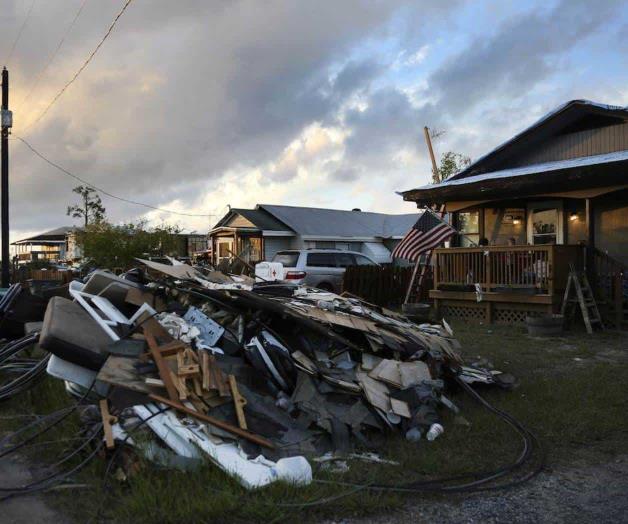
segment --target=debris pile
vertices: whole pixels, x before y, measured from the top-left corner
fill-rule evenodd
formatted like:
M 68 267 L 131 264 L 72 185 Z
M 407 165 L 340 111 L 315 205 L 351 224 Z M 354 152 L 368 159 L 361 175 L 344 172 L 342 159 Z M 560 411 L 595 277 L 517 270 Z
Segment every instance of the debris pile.
M 194 268 L 180 263 L 169 265 L 142 260 L 143 268 L 119 277 L 104 271 L 94 271 L 84 282 L 72 281 L 64 295 L 49 299 L 38 342 L 50 355 L 46 361 L 48 375 L 64 380 L 71 395 L 98 402 L 106 447 L 111 449 L 122 442 L 133 446 L 150 459 L 168 466 L 182 467 L 201 459 L 208 459 L 249 488 L 260 487 L 280 479 L 305 484 L 313 479 L 309 460 L 325 461 L 340 456 L 378 457 L 363 452 L 381 449 L 387 432 L 401 432 L 409 441 L 433 440 L 443 433 L 442 410 L 460 411 L 445 393 L 455 379 L 511 387 L 513 377 L 481 367 L 465 366 L 449 325 L 415 324 L 393 311 L 367 304 L 357 298 L 279 283 L 256 283 L 250 278 Z

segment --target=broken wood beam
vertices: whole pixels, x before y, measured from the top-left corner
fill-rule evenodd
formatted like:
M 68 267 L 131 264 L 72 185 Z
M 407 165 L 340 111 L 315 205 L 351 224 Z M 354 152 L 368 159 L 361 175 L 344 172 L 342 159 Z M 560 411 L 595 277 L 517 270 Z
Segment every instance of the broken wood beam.
M 235 410 L 238 422 L 239 427 L 245 430 L 248 428 L 243 408 L 246 404 L 246 400 L 239 392 L 235 376 L 230 374 L 228 378 L 230 388 L 233 399 Z
M 111 424 L 116 422 L 116 418 L 111 415 L 108 408 L 108 403 L 107 399 L 101 399 L 99 402 L 100 409 L 103 426 L 103 430 L 107 449 L 113 449 L 115 445 L 114 440 L 112 427 Z
M 197 419 L 215 426 L 228 432 L 243 438 L 261 446 L 271 449 L 275 449 L 275 445 L 270 441 L 260 436 L 254 434 L 216 418 L 196 411 L 183 405 L 179 401 L 174 401 L 156 394 L 149 394 L 149 398 L 154 401 L 164 404 Z

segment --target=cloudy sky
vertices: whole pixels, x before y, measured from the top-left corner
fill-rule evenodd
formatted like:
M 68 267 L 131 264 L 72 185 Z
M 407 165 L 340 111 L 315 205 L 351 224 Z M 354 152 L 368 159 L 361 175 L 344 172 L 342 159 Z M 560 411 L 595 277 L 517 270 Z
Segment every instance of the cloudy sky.
M 33 124 L 55 95 L 75 73 L 101 39 L 124 2 L 112 0 L 0 0 L 0 57 L 10 69 L 14 136 L 22 136 L 54 162 L 112 193 L 175 211 L 216 216 L 191 218 L 161 213 L 103 197 L 110 218 L 114 221 L 141 219 L 177 223 L 188 230 L 206 231 L 228 208 L 270 203 L 403 213 L 414 209 L 394 192 L 428 183 L 431 173 L 422 131 L 423 125 L 446 132 L 435 143 L 438 156 L 449 149 L 476 158 L 556 106 L 575 97 L 628 106 L 628 3 L 620 0 L 506 1 L 425 0 L 318 1 L 134 0 L 92 62 L 43 117 Z M 47 165 L 17 140 L 10 141 L 12 239 L 73 222 L 64 214 L 76 182 Z M 68 32 L 83 2 L 85 6 Z

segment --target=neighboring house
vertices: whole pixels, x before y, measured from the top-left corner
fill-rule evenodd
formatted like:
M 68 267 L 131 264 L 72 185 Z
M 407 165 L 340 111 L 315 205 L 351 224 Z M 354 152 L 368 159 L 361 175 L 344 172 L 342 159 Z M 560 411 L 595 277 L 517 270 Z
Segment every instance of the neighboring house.
M 176 255 L 182 257 L 188 257 L 193 258 L 207 251 L 208 245 L 208 239 L 206 234 L 200 234 L 194 232 L 190 233 L 177 233 L 178 243 Z
M 76 228 L 71 226 L 67 226 L 48 231 L 31 237 L 13 242 L 13 255 L 17 257 L 18 264 L 23 264 L 39 260 L 56 261 L 65 260 L 68 252 L 67 238 Z
M 255 263 L 264 260 L 271 260 L 278 251 L 286 249 L 329 248 L 362 252 L 378 262 L 383 263 L 391 262 L 391 251 L 403 236 L 417 220 L 418 214 L 395 215 L 379 213 L 363 212 L 357 209 L 351 211 L 291 206 L 258 204 L 254 209 L 232 208 L 214 227 L 209 234 L 214 263 L 230 258 L 235 254 L 241 256 L 248 262 Z
M 562 300 L 570 264 L 586 269 L 599 290 L 620 300 L 617 280 L 628 262 L 628 108 L 600 104 L 583 100 L 573 100 L 561 106 L 444 182 L 402 192 L 404 200 L 416 202 L 419 207 L 426 205 L 444 205 L 454 224 L 464 236 L 454 239 L 452 248 L 436 250 L 435 287 L 429 294 L 447 315 L 483 320 L 520 321 L 528 314 L 557 311 Z M 467 286 L 480 283 L 484 292 L 481 303 Z M 489 247 L 470 247 L 482 238 L 488 239 Z M 510 242 L 516 246 L 504 248 Z

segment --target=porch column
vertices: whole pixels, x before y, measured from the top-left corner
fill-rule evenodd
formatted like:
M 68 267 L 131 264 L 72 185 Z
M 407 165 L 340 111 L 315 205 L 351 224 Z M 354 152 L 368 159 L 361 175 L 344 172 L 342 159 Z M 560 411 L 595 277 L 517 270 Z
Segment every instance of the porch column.
M 589 245 L 591 248 L 595 247 L 595 232 L 594 213 L 593 202 L 591 198 L 585 198 L 586 214 L 587 240 L 588 247 Z
M 595 225 L 593 199 L 589 198 L 585 198 L 585 205 L 586 225 L 587 233 L 587 246 L 586 255 L 584 258 L 585 270 L 591 279 L 594 273 L 593 261 L 593 257 L 595 246 Z

